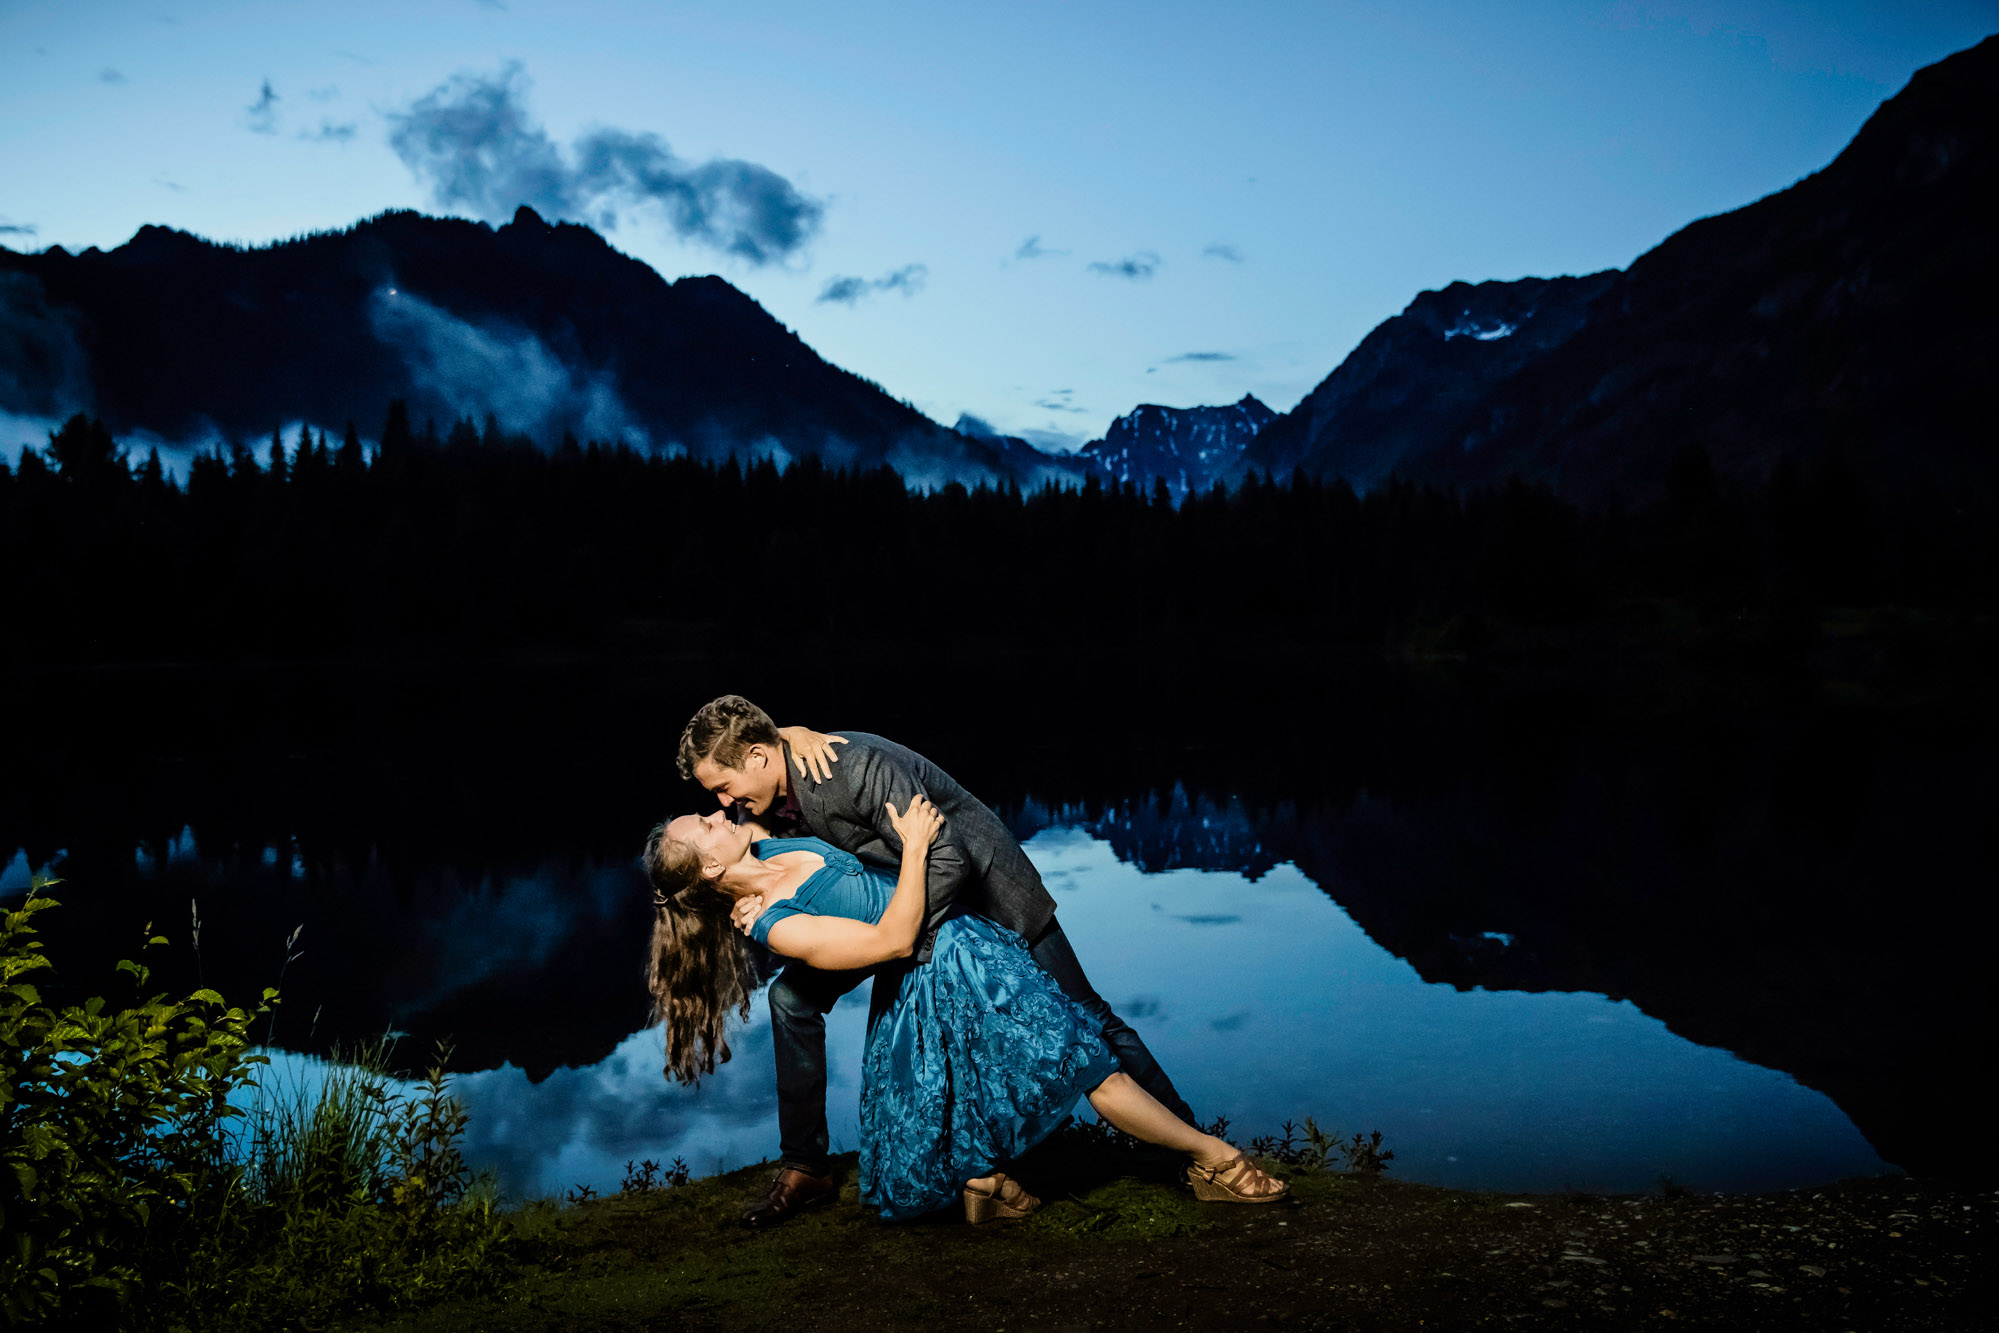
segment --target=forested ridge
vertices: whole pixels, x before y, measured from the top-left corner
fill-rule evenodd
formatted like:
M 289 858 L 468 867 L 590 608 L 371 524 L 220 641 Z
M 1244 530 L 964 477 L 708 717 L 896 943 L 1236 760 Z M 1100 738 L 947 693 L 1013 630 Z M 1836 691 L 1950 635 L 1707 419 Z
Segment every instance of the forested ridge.
M 769 616 L 855 644 L 1028 645 L 1049 637 L 1103 647 L 1396 644 L 1475 653 L 1499 627 L 1764 618 L 1773 626 L 1813 622 L 1829 606 L 1988 608 L 1996 582 L 1992 524 L 1943 495 L 1880 495 L 1837 458 L 1805 466 L 1782 462 L 1763 486 L 1723 486 L 1698 448 L 1677 456 L 1663 498 L 1642 508 L 1584 509 L 1526 482 L 1455 494 L 1392 481 L 1359 496 L 1343 482 L 1257 476 L 1172 503 L 1163 486 L 909 489 L 894 471 L 675 459 L 566 438 L 551 451 L 488 421 L 414 431 L 400 402 L 391 405 L 377 449 L 311 432 L 194 456 L 183 483 L 166 474 L 156 453 L 131 459 L 100 423 L 79 415 L 0 475 L 0 599 L 10 651 L 44 664 L 444 653 L 714 651 L 770 623 Z

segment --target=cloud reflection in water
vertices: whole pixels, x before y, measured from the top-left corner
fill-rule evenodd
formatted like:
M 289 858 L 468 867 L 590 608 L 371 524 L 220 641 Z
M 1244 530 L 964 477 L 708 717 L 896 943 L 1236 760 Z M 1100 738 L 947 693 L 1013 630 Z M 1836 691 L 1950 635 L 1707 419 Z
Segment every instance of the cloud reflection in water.
M 1241 1140 L 1311 1114 L 1327 1129 L 1383 1131 L 1401 1178 L 1470 1187 L 1531 1190 L 1647 1191 L 1664 1175 L 1692 1189 L 1750 1190 L 1788 1187 L 1889 1170 L 1830 1099 L 1785 1075 L 1684 1040 L 1631 1004 L 1594 994 L 1466 991 L 1423 981 L 1412 966 L 1377 945 L 1311 881 L 1287 863 L 1256 877 L 1187 868 L 1151 874 L 1118 859 L 1110 844 L 1077 829 L 1048 829 L 1026 845 L 1060 903 L 1060 917 L 1093 981 L 1136 1025 L 1201 1116 L 1227 1115 Z M 700 1174 L 776 1156 L 776 1109 L 768 1018 L 759 1001 L 749 1025 L 731 1038 L 736 1057 L 695 1091 L 670 1085 L 661 1077 L 662 1043 L 657 1031 L 637 1032 L 595 1066 L 558 1070 L 538 1084 L 512 1065 L 460 1077 L 456 1085 L 471 1114 L 466 1151 L 516 1195 L 556 1195 L 579 1184 L 615 1190 L 627 1160 L 684 1158 Z M 866 986 L 849 995 L 829 1019 L 829 1118 L 836 1150 L 856 1147 L 859 1055 L 866 1014 Z

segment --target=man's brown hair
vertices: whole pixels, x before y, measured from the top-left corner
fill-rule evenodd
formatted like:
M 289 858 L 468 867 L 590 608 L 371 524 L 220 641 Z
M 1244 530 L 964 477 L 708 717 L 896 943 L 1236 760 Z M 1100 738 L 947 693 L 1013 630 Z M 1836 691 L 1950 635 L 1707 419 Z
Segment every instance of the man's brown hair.
M 695 765 L 704 760 L 710 760 L 720 767 L 740 770 L 750 746 L 762 744 L 777 750 L 780 740 L 774 721 L 761 709 L 741 695 L 725 695 L 711 701 L 697 710 L 684 729 L 680 739 L 677 760 L 682 778 L 693 779 Z

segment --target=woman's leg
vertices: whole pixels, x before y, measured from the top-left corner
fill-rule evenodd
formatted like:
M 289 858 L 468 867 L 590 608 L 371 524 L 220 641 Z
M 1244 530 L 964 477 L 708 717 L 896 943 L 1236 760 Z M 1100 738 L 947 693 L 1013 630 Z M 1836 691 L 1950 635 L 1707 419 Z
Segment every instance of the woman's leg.
M 1092 1106 L 1102 1119 L 1132 1137 L 1188 1154 L 1198 1166 L 1211 1170 L 1222 1168 L 1238 1157 L 1238 1150 L 1224 1140 L 1193 1127 L 1170 1111 L 1128 1075 L 1118 1070 L 1087 1095 Z M 1236 1187 L 1251 1195 L 1276 1194 L 1286 1189 L 1282 1183 L 1258 1170 Z
M 1201 1166 L 1216 1167 L 1232 1159 L 1238 1151 L 1224 1141 L 1195 1129 L 1172 1112 L 1123 1071 L 1115 1071 L 1087 1095 L 1092 1106 L 1103 1120 L 1137 1139 L 1187 1153 Z M 998 1185 L 1002 1177 L 996 1175 L 969 1180 L 966 1186 L 976 1192 L 989 1193 Z

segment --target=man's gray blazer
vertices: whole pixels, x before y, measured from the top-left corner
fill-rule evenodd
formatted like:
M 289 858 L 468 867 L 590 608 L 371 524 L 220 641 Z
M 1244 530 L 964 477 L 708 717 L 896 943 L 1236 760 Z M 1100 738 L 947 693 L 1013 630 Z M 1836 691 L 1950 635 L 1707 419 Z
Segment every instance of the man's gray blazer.
M 929 851 L 926 916 L 915 956 L 918 962 L 929 959 L 940 923 L 957 907 L 1004 925 L 1032 943 L 1048 925 L 1057 906 L 1030 860 L 997 816 L 934 764 L 908 748 L 865 732 L 841 731 L 848 742 L 836 748 L 837 761 L 825 783 L 815 783 L 791 765 L 786 779 L 794 786 L 805 826 L 814 835 L 892 873 L 899 869 L 903 843 L 892 827 L 885 802 L 904 812 L 913 793 L 922 792 L 941 812 L 945 824 Z

